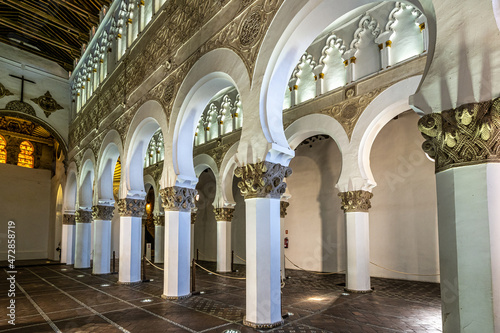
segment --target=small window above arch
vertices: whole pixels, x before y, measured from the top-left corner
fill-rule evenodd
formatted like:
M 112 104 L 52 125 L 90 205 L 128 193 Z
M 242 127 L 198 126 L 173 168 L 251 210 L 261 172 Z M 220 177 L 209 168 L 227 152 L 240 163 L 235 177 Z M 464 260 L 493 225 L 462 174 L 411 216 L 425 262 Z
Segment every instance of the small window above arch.
M 0 163 L 6 163 L 7 159 L 7 153 L 6 149 L 7 143 L 4 137 L 0 135 Z
M 34 166 L 34 159 L 33 155 L 34 151 L 34 148 L 31 142 L 27 141 L 23 141 L 20 145 L 20 152 L 18 156 L 18 166 L 26 167 L 29 168 L 33 168 Z

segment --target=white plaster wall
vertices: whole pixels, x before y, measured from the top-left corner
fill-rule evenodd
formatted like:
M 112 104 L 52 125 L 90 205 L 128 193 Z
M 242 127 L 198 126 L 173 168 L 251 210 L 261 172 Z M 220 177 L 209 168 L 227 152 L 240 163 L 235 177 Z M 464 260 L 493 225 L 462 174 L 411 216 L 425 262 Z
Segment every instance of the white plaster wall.
M 434 163 L 427 159 L 421 148 L 423 140 L 417 127 L 418 116 L 412 112 L 406 112 L 388 123 L 380 132 L 373 145 L 371 155 L 371 166 L 377 185 L 373 190 L 372 207 L 370 211 L 370 241 L 371 261 L 381 266 L 408 273 L 429 274 L 439 273 L 437 219 L 437 202 L 434 169 Z M 391 272 L 371 265 L 371 276 L 439 282 L 439 277 L 407 275 Z
M 338 196 L 338 191 L 335 187 L 341 172 L 341 157 L 339 149 L 333 139 L 328 139 L 313 143 L 311 147 L 304 145 L 297 147 L 295 156 L 290 163 L 293 173 L 287 180 L 288 189 L 291 196 L 285 219 L 285 230 L 288 230 L 289 248 L 285 250 L 285 255 L 296 264 L 307 270 L 336 272 L 345 269 L 346 260 L 344 215 L 340 207 L 340 200 Z M 286 268 L 296 269 L 287 260 Z
M 33 259 L 44 259 L 48 257 L 49 221 L 50 216 L 51 190 L 51 173 L 49 170 L 35 169 L 29 169 L 7 164 L 0 164 L 0 225 L 2 228 L 0 231 L 0 260 L 7 260 L 7 223 L 10 219 L 16 223 L 16 260 Z

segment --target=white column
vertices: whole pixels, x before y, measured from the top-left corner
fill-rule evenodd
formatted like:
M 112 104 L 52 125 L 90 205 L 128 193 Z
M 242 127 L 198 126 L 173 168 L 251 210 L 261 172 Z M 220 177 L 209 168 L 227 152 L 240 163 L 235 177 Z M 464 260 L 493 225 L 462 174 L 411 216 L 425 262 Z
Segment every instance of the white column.
M 344 64 L 346 68 L 346 82 L 347 84 L 351 83 L 356 80 L 355 73 L 355 64 L 356 58 L 354 55 L 356 51 L 357 50 L 347 50 L 342 57 L 344 61 Z
M 371 207 L 370 200 L 373 196 L 371 192 L 362 190 L 352 191 L 338 193 L 342 200 L 342 208 L 345 212 L 347 253 L 346 291 L 351 292 L 360 293 L 371 292 L 370 277 L 369 226 L 369 216 L 368 209 Z
M 392 43 L 390 39 L 392 37 L 393 31 L 386 31 L 378 36 L 375 40 L 375 43 L 377 43 L 380 51 L 381 61 L 381 69 L 385 69 L 391 66 L 391 56 L 390 52 Z
M 500 164 L 491 163 L 473 165 L 452 168 L 436 174 L 437 188 L 441 287 L 442 309 L 444 315 L 443 332 L 500 332 Z
M 141 225 L 141 260 L 145 253 L 145 240 L 146 230 L 147 216 L 143 216 L 142 218 Z
M 231 251 L 232 247 L 231 238 L 231 223 L 233 216 L 234 208 L 227 207 L 225 208 L 215 208 L 214 212 L 217 223 L 217 272 L 231 272 Z
M 94 218 L 93 227 L 94 234 L 93 253 L 93 274 L 110 274 L 111 248 L 111 221 L 113 217 L 114 205 L 112 205 L 98 205 L 93 207 L 93 220 Z
M 66 211 L 63 217 L 62 235 L 61 248 L 61 263 L 64 263 L 71 266 L 74 262 L 75 244 L 75 217 L 74 212 L 70 212 Z
M 119 278 L 117 282 L 127 284 L 141 281 L 141 237 L 142 215 L 144 214 L 145 206 L 145 201 L 141 199 L 126 198 L 119 201 L 118 204 L 120 215 L 120 234 L 119 257 Z
M 298 86 L 297 85 L 297 78 L 292 78 L 289 82 L 288 84 L 290 92 L 290 106 L 292 107 L 296 105 L 297 103 Z
M 75 212 L 75 257 L 74 268 L 90 268 L 91 238 L 91 211 L 81 209 Z
M 287 184 L 282 181 L 292 173 L 291 168 L 266 161 L 250 164 L 235 169 L 235 176 L 242 179 L 238 184 L 240 190 L 245 197 L 246 217 L 246 314 L 242 324 L 255 328 L 270 328 L 278 326 L 283 323 L 281 312 L 281 293 L 280 268 L 281 264 L 280 217 L 280 198 L 285 192 Z
M 276 326 L 282 323 L 281 306 L 280 257 L 280 200 L 272 198 L 251 198 L 245 199 L 246 211 L 246 314 L 244 321 L 246 325 L 262 328 L 267 325 Z
M 159 216 L 155 216 L 155 245 L 154 243 L 155 248 L 154 255 L 155 253 L 154 259 L 154 263 L 164 263 L 164 239 L 165 233 L 164 229 L 165 217 L 161 215 Z
M 191 209 L 194 208 L 194 198 L 196 194 L 196 190 L 174 186 L 159 190 L 162 197 L 165 214 L 165 250 L 164 257 L 165 261 L 164 280 L 164 288 L 162 298 L 171 299 L 177 299 L 190 296 L 190 264 L 191 238 Z
M 319 96 L 323 94 L 324 86 L 324 72 L 323 74 L 324 65 L 317 65 L 313 70 L 314 76 L 315 74 L 316 86 L 316 96 Z

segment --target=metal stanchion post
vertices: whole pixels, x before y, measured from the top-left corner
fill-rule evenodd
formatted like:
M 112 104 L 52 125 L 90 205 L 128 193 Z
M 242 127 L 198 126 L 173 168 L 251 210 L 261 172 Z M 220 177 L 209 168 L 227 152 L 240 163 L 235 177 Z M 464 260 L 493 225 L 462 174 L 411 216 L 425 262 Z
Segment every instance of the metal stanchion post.
M 142 271 L 143 275 L 142 282 L 149 282 L 149 281 L 146 277 L 146 258 L 147 257 L 143 256 L 142 265 Z
M 197 249 L 196 252 L 196 259 L 198 262 L 199 258 L 199 249 Z
M 234 272 L 235 272 L 234 267 L 234 250 L 232 250 L 231 253 L 231 271 Z
M 113 268 L 112 274 L 117 274 L 116 270 L 115 269 L 115 259 L 116 261 L 115 255 L 115 251 L 113 251 L 113 260 L 112 264 Z
M 196 292 L 195 291 L 196 273 L 196 262 L 194 258 L 192 261 L 192 272 L 191 289 L 192 293 Z

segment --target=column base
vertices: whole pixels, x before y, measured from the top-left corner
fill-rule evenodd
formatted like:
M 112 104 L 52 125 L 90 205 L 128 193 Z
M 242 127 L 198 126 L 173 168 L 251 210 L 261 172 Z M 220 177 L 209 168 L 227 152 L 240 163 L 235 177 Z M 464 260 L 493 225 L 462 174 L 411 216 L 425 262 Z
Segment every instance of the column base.
M 107 275 L 112 273 L 110 272 L 106 273 L 92 273 L 90 274 L 96 276 L 103 275 Z
M 284 324 L 284 320 L 281 320 L 277 322 L 273 323 L 265 324 L 261 324 L 250 322 L 246 320 L 246 316 L 244 316 L 243 321 L 243 325 L 253 328 L 258 329 L 267 329 L 274 328 L 280 326 L 281 326 Z
M 87 267 L 73 267 L 73 269 L 79 270 L 90 269 L 93 267 L 89 266 Z
M 189 294 L 181 296 L 173 296 L 161 295 L 162 300 L 163 299 L 170 300 L 180 300 L 189 298 L 189 297 L 193 295 L 190 292 Z
M 126 285 L 137 285 L 142 283 L 142 282 L 140 279 L 139 281 L 129 282 L 127 282 L 117 281 L 117 284 Z
M 375 290 L 372 289 L 366 290 L 353 290 L 346 288 L 344 288 L 344 291 L 349 293 L 358 294 L 364 294 L 371 293 Z

